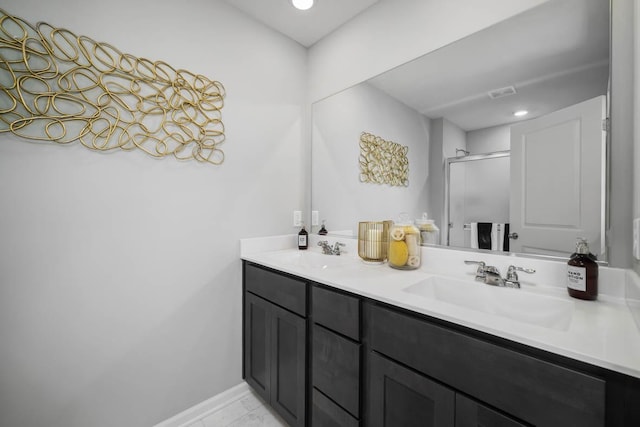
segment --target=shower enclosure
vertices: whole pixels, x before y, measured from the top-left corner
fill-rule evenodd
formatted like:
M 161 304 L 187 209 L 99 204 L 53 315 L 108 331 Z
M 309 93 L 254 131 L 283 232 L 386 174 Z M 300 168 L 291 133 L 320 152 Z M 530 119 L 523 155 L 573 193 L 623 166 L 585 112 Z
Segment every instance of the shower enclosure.
M 446 159 L 445 174 L 445 208 L 442 232 L 442 243 L 448 246 L 471 248 L 470 233 L 470 224 L 474 222 L 509 223 L 510 183 L 510 150 L 482 154 L 464 155 Z

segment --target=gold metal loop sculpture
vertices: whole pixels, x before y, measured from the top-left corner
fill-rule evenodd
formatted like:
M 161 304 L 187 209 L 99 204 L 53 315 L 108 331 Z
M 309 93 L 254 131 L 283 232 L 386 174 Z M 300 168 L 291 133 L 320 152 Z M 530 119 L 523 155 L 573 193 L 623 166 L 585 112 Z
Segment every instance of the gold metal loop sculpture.
M 387 184 L 393 186 L 409 186 L 408 173 L 409 169 L 408 152 L 408 146 L 403 146 L 393 142 L 385 140 L 379 137 L 362 131 L 360 138 L 360 181 L 366 183 Z
M 221 110 L 224 104 L 225 90 L 221 83 L 182 69 L 177 70 L 162 61 L 152 61 L 122 53 L 114 47 L 41 22 L 34 26 L 0 9 L 0 132 L 11 132 L 26 139 L 67 144 L 78 141 L 89 149 L 101 151 L 139 149 L 154 157 L 173 156 L 181 160 L 193 159 L 218 165 L 224 162 L 224 153 L 219 147 L 225 139 Z

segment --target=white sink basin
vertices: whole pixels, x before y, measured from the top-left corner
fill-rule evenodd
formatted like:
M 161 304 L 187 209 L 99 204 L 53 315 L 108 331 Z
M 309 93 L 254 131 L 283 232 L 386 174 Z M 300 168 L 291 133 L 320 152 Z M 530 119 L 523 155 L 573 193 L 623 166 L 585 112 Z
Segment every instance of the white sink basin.
M 350 263 L 351 259 L 345 256 L 327 255 L 318 252 L 308 251 L 285 251 L 287 252 L 282 252 L 270 254 L 274 261 L 281 263 L 300 267 L 318 269 L 325 269 Z
M 569 328 L 573 314 L 574 306 L 573 302 L 549 296 L 536 294 L 517 289 L 491 286 L 479 282 L 459 280 L 445 277 L 431 277 L 423 281 L 405 288 L 404 291 L 419 296 L 429 298 L 468 309 L 499 316 L 508 319 L 552 329 L 565 331 Z

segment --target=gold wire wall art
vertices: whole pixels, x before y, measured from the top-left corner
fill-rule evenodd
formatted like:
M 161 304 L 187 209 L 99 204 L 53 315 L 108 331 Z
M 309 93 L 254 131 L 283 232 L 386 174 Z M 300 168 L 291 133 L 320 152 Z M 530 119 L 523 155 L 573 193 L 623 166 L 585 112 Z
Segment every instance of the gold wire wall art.
M 175 69 L 161 61 L 152 61 L 122 53 L 114 47 L 41 22 L 34 26 L 0 9 L 0 132 L 10 132 L 20 137 L 35 141 L 48 141 L 60 144 L 68 144 L 77 141 L 89 149 L 100 151 L 139 149 L 152 156 L 159 158 L 171 156 L 181 160 L 194 160 L 218 165 L 224 162 L 224 153 L 219 147 L 225 139 L 221 110 L 224 104 L 225 90 L 221 83 L 182 69 Z
M 387 184 L 393 186 L 403 186 L 407 187 L 409 185 L 408 174 L 409 169 L 408 152 L 408 146 L 403 146 L 394 142 L 388 141 L 366 132 L 362 132 L 360 139 L 360 155 L 359 159 L 360 167 L 360 181 L 366 183 Z

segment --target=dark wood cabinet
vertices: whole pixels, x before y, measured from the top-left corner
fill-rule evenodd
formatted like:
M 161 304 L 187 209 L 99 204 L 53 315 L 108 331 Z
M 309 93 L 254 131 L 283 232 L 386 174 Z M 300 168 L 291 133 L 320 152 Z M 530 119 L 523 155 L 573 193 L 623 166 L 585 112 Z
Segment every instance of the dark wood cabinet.
M 455 413 L 455 392 L 451 389 L 437 383 L 432 380 L 375 353 L 371 353 L 369 359 L 369 396 L 367 400 L 368 408 L 368 424 L 372 427 L 454 427 Z
M 387 426 L 515 427 L 538 426 L 622 427 L 640 425 L 640 380 L 632 377 L 440 320 L 264 268 L 244 261 L 243 378 L 292 426 L 334 427 Z
M 290 426 L 306 426 L 306 418 L 307 332 L 307 323 L 305 318 L 281 307 L 273 302 L 245 290 L 244 296 L 244 377 L 248 384 L 267 402 L 275 409 Z M 280 276 L 265 270 L 266 275 L 257 267 L 245 264 L 245 273 L 250 270 L 250 274 L 245 274 L 245 289 L 268 289 L 267 295 L 276 295 L 275 301 L 279 292 L 270 292 L 279 287 Z M 253 281 L 257 277 L 266 282 L 257 287 Z M 286 301 L 296 301 L 287 295 Z M 297 283 L 304 288 L 306 283 Z
M 312 391 L 312 410 L 311 425 L 314 427 L 356 427 L 360 426 L 360 422 L 323 394 L 314 388 Z
M 403 313 L 394 309 L 372 304 L 369 313 L 369 341 L 372 349 L 450 387 L 528 423 L 539 426 L 573 425 L 599 427 L 605 426 L 605 380 L 601 378 L 551 363 L 430 322 L 421 317 Z
M 361 363 L 362 355 L 360 339 L 360 299 L 356 297 L 315 285 L 311 287 L 312 296 L 311 307 L 311 318 L 313 319 L 311 356 L 312 374 L 312 392 L 314 396 L 312 419 L 312 427 L 331 425 L 330 420 L 338 421 L 347 425 L 359 425 L 361 414 Z
M 456 394 L 456 410 L 455 427 L 526 427 L 527 425 L 513 419 L 475 401 L 460 394 Z

